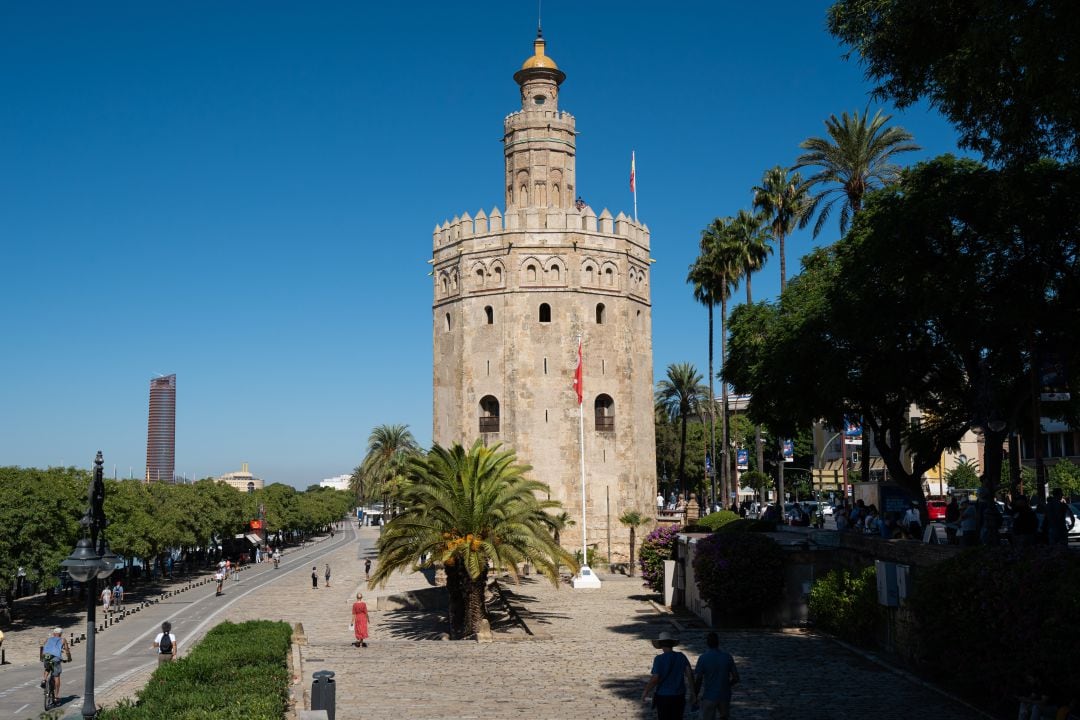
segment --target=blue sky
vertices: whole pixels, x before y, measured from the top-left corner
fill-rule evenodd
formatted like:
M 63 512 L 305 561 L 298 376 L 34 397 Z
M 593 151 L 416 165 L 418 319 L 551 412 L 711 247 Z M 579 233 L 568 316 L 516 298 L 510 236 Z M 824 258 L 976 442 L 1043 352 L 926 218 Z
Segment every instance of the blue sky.
M 502 205 L 502 118 L 520 106 L 513 73 L 530 53 L 537 19 L 535 2 L 291 3 L 282 2 L 76 3 L 2 1 L 0 5 L 0 326 L 0 464 L 88 466 L 99 448 L 120 476 L 144 473 L 148 382 L 157 373 L 178 374 L 177 473 L 200 477 L 236 470 L 245 461 L 262 478 L 303 487 L 356 466 L 374 424 L 407 422 L 423 445 L 431 439 L 431 229 L 446 218 Z M 630 151 L 636 149 L 639 215 L 652 231 L 654 362 L 657 377 L 674 361 L 707 366 L 705 309 L 694 303 L 684 280 L 703 226 L 750 204 L 750 190 L 769 166 L 794 162 L 800 140 L 823 133 L 826 116 L 865 107 L 868 87 L 859 68 L 824 30 L 825 0 L 749 3 L 546 0 L 543 13 L 547 50 L 567 74 L 559 104 L 578 118 L 578 191 L 595 209 L 632 212 L 628 181 Z M 893 116 L 925 148 L 910 161 L 956 150 L 954 131 L 935 112 L 922 106 Z M 814 241 L 808 231 L 788 239 L 789 276 L 810 247 L 835 240 L 835 224 Z M 776 295 L 780 284 L 776 256 L 753 281 L 755 300 Z

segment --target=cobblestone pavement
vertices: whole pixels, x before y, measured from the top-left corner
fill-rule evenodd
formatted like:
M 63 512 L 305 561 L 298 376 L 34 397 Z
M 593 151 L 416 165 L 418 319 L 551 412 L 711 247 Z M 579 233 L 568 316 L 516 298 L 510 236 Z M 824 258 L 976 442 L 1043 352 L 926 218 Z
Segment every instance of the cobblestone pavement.
M 542 639 L 482 643 L 433 640 L 442 628 L 435 614 L 416 612 L 371 612 L 369 648 L 353 648 L 348 628 L 352 598 L 359 587 L 373 609 L 377 596 L 429 585 L 422 574 L 396 575 L 385 589 L 368 591 L 363 583 L 363 557 L 372 557 L 377 529 L 361 529 L 359 543 L 346 546 L 331 555 L 332 589 L 310 589 L 310 568 L 295 571 L 295 581 L 274 584 L 273 596 L 230 610 L 229 619 L 269 618 L 303 623 L 308 643 L 302 647 L 304 687 L 310 689 L 311 673 L 324 668 L 335 671 L 338 720 L 457 718 L 532 718 L 545 719 L 653 717 L 639 700 L 655 650 L 648 641 L 663 630 L 679 631 L 692 662 L 703 650 L 703 626 L 692 627 L 653 606 L 637 578 L 607 577 L 600 591 L 575 591 L 565 584 L 556 589 L 544 579 L 523 578 L 521 586 L 509 586 L 532 614 L 530 626 Z M 815 634 L 802 632 L 722 632 L 721 644 L 735 655 L 743 680 L 733 699 L 734 719 L 795 718 L 822 720 L 851 716 L 853 707 L 872 713 L 877 720 L 910 720 L 911 716 L 962 719 L 987 717 Z

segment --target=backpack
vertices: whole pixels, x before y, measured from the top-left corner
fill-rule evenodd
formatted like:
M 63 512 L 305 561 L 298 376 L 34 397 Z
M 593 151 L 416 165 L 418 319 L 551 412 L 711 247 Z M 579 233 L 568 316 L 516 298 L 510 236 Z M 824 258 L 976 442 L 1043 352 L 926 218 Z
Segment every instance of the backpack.
M 161 641 L 159 643 L 159 652 L 162 654 L 171 654 L 173 646 L 173 642 L 170 633 L 163 633 Z

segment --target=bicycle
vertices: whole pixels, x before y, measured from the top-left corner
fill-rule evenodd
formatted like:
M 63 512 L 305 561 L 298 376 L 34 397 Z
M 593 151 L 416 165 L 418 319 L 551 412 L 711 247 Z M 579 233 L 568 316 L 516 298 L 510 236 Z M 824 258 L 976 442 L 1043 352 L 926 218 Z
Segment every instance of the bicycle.
M 44 698 L 44 710 L 48 711 L 57 705 L 57 701 L 55 693 L 55 676 L 53 672 L 53 660 L 47 663 L 49 673 L 44 684 L 43 692 Z

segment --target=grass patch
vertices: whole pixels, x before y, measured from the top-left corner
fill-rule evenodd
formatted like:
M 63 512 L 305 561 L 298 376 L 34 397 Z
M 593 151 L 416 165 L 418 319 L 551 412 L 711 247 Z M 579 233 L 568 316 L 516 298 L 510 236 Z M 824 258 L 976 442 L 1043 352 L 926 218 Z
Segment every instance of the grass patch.
M 97 717 L 101 720 L 280 720 L 284 717 L 288 702 L 289 675 L 287 665 L 292 630 L 287 623 L 261 620 L 239 623 L 223 622 L 211 630 L 186 657 L 157 668 L 135 702 L 126 701 L 114 708 L 102 711 Z

